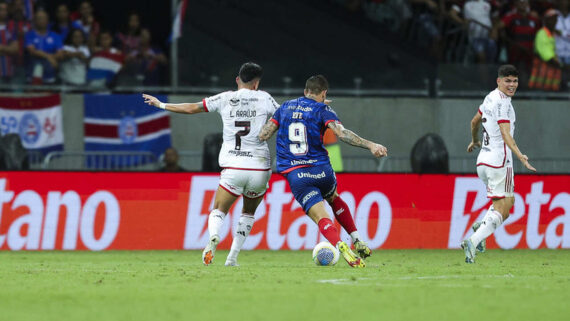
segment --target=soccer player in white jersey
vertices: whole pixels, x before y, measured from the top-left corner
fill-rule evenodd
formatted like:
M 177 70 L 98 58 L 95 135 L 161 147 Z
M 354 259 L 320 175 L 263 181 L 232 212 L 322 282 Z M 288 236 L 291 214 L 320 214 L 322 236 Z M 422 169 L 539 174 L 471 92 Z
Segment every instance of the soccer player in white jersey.
M 209 241 L 202 254 L 202 260 L 205 265 L 213 263 L 216 248 L 220 240 L 219 231 L 230 208 L 241 194 L 244 198 L 243 209 L 225 266 L 236 266 L 238 253 L 250 232 L 254 222 L 254 214 L 268 187 L 268 181 L 271 175 L 270 153 L 267 143 L 258 139 L 261 129 L 267 120 L 280 105 L 267 93 L 258 89 L 263 69 L 257 64 L 249 62 L 242 65 L 236 80 L 238 90 L 224 92 L 214 96 L 206 98 L 201 102 L 195 103 L 169 104 L 163 103 L 152 96 L 143 94 L 145 103 L 174 112 L 191 114 L 203 112 L 217 112 L 221 115 L 223 123 L 223 143 L 219 156 L 219 164 L 222 169 L 219 186 L 214 201 L 214 208 L 209 215 L 208 223 Z
M 489 93 L 485 98 L 478 111 L 471 121 L 471 133 L 472 139 L 466 151 L 471 152 L 476 148 L 481 147 L 477 160 L 477 173 L 487 187 L 487 196 L 492 199 L 492 204 L 474 233 L 467 239 L 462 242 L 461 247 L 465 250 L 465 263 L 474 263 L 477 247 L 501 225 L 509 216 L 510 211 L 514 203 L 514 178 L 512 153 L 514 153 L 524 166 L 531 171 L 537 171 L 528 161 L 528 157 L 520 151 L 513 137 L 514 135 L 516 117 L 511 101 L 518 87 L 518 71 L 513 65 L 504 65 L 499 68 L 497 82 L 498 88 Z M 481 123 L 483 127 L 483 141 L 479 141 L 479 130 Z

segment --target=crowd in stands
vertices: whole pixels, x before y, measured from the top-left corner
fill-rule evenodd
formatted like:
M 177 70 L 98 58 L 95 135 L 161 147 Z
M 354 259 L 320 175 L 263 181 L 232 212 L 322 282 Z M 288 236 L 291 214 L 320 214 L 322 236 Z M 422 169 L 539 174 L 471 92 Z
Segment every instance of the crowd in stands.
M 60 4 L 53 8 L 48 7 L 49 1 L 19 0 L 0 0 L 0 84 L 63 84 L 74 86 L 108 87 L 118 83 L 129 85 L 161 85 L 167 70 L 168 59 L 162 51 L 153 45 L 151 31 L 143 27 L 140 15 L 134 12 L 128 15 L 124 30 L 114 33 L 97 21 L 92 1 L 77 1 L 77 7 L 73 8 L 65 4 Z
M 570 25 L 569 0 L 333 0 L 351 11 L 363 10 L 367 17 L 382 24 L 390 30 L 404 34 L 420 46 L 425 47 L 433 57 L 441 62 L 452 62 L 488 64 L 507 63 L 516 65 L 521 71 L 524 84 L 531 88 L 556 91 L 560 89 L 560 84 L 569 81 L 570 51 Z M 456 40 L 458 34 L 463 35 L 464 42 Z M 462 44 L 467 48 L 459 53 Z

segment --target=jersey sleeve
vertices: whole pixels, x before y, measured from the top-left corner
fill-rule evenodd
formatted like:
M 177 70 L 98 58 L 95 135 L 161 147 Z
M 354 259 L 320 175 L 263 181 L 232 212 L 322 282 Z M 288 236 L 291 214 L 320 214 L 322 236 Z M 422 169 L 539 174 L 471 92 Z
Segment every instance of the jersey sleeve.
M 323 127 L 327 127 L 330 122 L 336 121 L 340 122 L 340 121 L 335 111 L 329 106 L 325 106 L 321 111 L 320 116 Z
M 225 94 L 226 93 L 221 93 L 214 96 L 208 97 L 203 99 L 202 103 L 204 108 L 206 112 L 218 112 L 220 111 L 222 107 Z
M 497 124 L 504 123 L 510 123 L 509 114 L 510 106 L 510 102 L 506 101 L 500 101 L 496 104 L 495 113 L 495 117 L 497 120 Z
M 275 111 L 270 119 L 271 123 L 272 122 L 279 127 L 280 125 L 280 120 L 281 108 L 278 107 Z
M 268 114 L 272 114 L 278 109 L 280 105 L 276 102 L 272 96 L 268 94 L 267 104 L 266 105 L 268 113 Z

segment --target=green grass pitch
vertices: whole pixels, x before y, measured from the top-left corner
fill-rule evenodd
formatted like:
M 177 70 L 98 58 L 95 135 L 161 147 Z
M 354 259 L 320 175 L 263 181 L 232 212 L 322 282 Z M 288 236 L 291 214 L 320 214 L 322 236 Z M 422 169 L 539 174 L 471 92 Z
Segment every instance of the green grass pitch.
M 352 269 L 341 259 L 335 267 L 318 267 L 313 264 L 309 251 L 258 251 L 242 251 L 239 258 L 241 266 L 232 268 L 222 266 L 228 251 L 218 251 L 214 265 L 202 266 L 199 251 L 71 252 L 0 252 L 0 320 L 99 320 L 357 320 L 570 320 L 570 250 L 492 250 L 479 256 L 476 265 L 464 264 L 462 250 L 378 250 L 369 258 L 365 269 Z

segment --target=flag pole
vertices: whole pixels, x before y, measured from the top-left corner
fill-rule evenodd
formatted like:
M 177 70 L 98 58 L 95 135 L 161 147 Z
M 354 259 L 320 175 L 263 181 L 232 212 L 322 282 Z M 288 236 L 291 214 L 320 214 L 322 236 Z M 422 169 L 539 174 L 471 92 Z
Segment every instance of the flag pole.
M 178 37 L 172 36 L 170 48 L 170 70 L 171 80 L 170 84 L 172 92 L 176 92 L 178 88 Z M 171 0 L 171 20 L 173 23 L 176 17 L 178 5 L 178 0 Z

